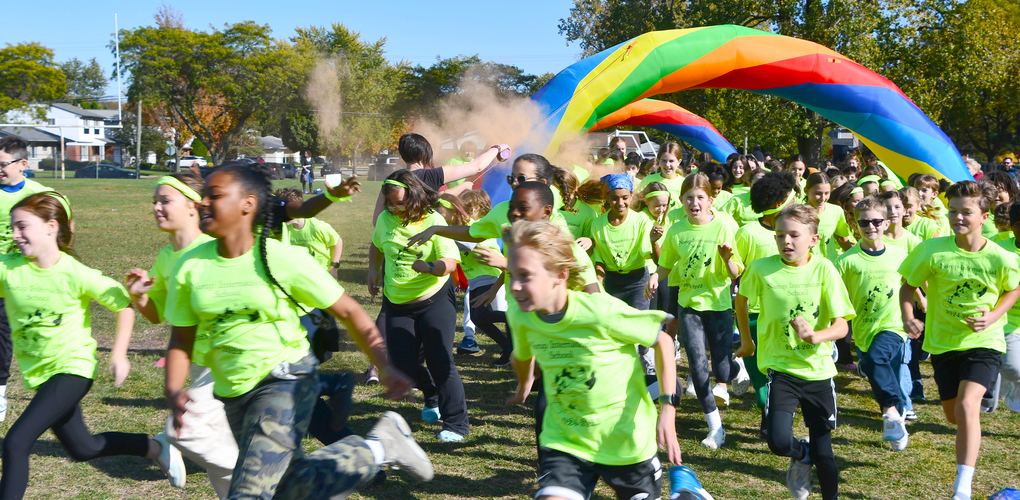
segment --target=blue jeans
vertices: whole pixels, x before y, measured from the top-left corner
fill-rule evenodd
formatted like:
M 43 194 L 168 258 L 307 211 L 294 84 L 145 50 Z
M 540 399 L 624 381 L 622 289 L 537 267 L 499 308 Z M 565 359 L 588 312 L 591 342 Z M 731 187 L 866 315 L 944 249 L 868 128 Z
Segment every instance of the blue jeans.
M 899 371 L 900 377 L 901 399 L 904 405 L 905 411 L 913 411 L 913 406 L 911 396 L 913 385 L 913 381 L 909 364 L 912 360 L 913 350 L 910 340 L 903 344 L 903 359 Z
M 872 341 L 867 352 L 863 352 L 858 348 L 858 353 L 863 371 L 868 378 L 876 400 L 882 408 L 894 407 L 902 416 L 905 410 L 903 401 L 910 399 L 902 395 L 901 380 L 901 368 L 903 364 L 904 342 L 898 334 L 890 331 L 882 331 L 877 334 Z

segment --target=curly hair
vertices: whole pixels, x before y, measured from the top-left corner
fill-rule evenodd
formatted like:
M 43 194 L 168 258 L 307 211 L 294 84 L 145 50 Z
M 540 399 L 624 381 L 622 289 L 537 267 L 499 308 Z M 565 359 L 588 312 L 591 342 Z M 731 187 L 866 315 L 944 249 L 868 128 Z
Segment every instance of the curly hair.
M 553 273 L 568 270 L 567 287 L 576 291 L 584 288 L 585 283 L 580 273 L 586 268 L 579 264 L 574 256 L 572 245 L 572 240 L 565 235 L 563 228 L 556 224 L 545 221 L 522 221 L 514 222 L 504 235 L 504 244 L 510 249 L 517 247 L 526 247 L 536 252 L 541 260 L 544 268 Z
M 781 171 L 767 173 L 753 184 L 750 189 L 750 193 L 751 207 L 753 211 L 759 214 L 786 200 L 797 185 L 797 181 L 795 176 L 792 172 Z
M 488 194 L 483 190 L 469 190 L 461 194 L 460 198 L 469 217 L 473 220 L 479 220 L 489 213 L 491 209 L 491 200 Z

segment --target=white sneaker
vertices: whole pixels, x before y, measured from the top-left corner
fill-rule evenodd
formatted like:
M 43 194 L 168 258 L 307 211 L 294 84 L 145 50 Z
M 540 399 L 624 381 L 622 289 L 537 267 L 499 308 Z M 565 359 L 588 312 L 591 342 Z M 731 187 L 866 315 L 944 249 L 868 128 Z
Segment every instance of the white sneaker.
M 684 392 L 686 396 L 693 397 L 697 397 L 696 391 L 693 385 L 693 379 L 689 376 L 687 380 Z
M 712 392 L 715 398 L 717 406 L 724 407 L 728 407 L 730 398 L 727 389 L 723 387 L 719 384 L 716 384 L 713 388 Z
M 890 411 L 882 415 L 883 424 L 882 441 L 896 441 L 904 438 L 906 434 L 906 430 L 903 418 L 896 414 L 894 414 Z
M 739 370 L 735 378 L 731 383 L 730 386 L 732 390 L 732 394 L 736 396 L 741 396 L 746 393 L 751 385 L 751 380 L 742 358 L 736 358 L 735 361 L 739 366 Z
M 788 490 L 794 500 L 806 500 L 811 492 L 813 480 L 812 475 L 812 462 L 805 463 L 792 457 L 787 474 L 786 481 Z M 807 447 L 808 438 L 803 438 L 799 441 L 803 446 Z
M 904 420 L 909 421 L 916 421 L 918 420 L 918 416 L 916 414 L 913 410 L 907 410 L 904 415 Z
M 725 443 L 726 435 L 725 430 L 721 427 L 717 429 L 710 431 L 706 438 L 701 441 L 701 444 L 706 447 L 714 450 L 718 449 Z
M 4 394 L 0 394 L 0 422 L 4 422 L 6 416 L 7 406 L 7 400 L 5 392 Z
M 971 500 L 972 497 L 970 495 L 966 495 L 960 492 L 954 492 L 954 494 L 952 498 L 952 500 Z
M 1014 382 L 1008 380 L 1008 390 L 1005 397 L 1005 404 L 1008 410 L 1015 413 L 1020 413 L 1020 387 Z
M 154 435 L 152 439 L 158 443 L 161 447 L 160 453 L 154 460 L 161 470 L 166 474 L 171 486 L 178 488 L 183 488 L 186 482 L 186 471 L 180 451 L 169 443 L 163 433 Z

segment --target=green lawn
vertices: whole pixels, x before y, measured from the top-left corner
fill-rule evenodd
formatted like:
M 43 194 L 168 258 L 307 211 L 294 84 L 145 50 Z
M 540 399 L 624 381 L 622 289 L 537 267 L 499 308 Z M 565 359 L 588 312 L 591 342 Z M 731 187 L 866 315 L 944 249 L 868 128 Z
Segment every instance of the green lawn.
M 443 444 L 433 438 L 439 427 L 422 423 L 419 417 L 420 404 L 412 400 L 393 404 L 380 397 L 378 387 L 358 386 L 351 428 L 365 435 L 382 412 L 394 408 L 412 424 L 415 434 L 436 465 L 436 480 L 418 485 L 399 472 L 391 472 L 386 483 L 359 492 L 351 498 L 395 499 L 530 498 L 536 490 L 534 434 L 530 408 L 503 406 L 514 387 L 512 371 L 493 369 L 489 364 L 500 350 L 482 335 L 478 339 L 486 350 L 482 356 L 457 358 L 469 404 L 472 432 L 463 444 Z M 894 453 L 880 441 L 880 417 L 865 380 L 842 373 L 837 378 L 841 424 L 834 434 L 834 445 L 841 472 L 843 498 L 908 499 L 942 499 L 950 497 L 955 471 L 954 428 L 946 424 L 937 401 L 915 406 L 921 421 L 910 425 L 911 441 L 906 452 Z M 167 238 L 155 229 L 151 214 L 151 187 L 155 181 L 59 180 L 40 178 L 41 182 L 67 194 L 74 208 L 77 228 L 75 248 L 83 262 L 117 278 L 132 267 L 148 268 Z M 723 415 L 728 441 L 718 452 L 699 447 L 707 429 L 695 399 L 685 397 L 678 412 L 677 428 L 686 461 L 717 499 L 788 498 L 783 481 L 789 459 L 773 456 L 758 436 L 759 416 L 749 395 L 735 399 Z M 122 389 L 114 388 L 107 368 L 113 332 L 113 314 L 93 305 L 93 332 L 100 342 L 98 381 L 83 403 L 86 422 L 93 431 L 161 432 L 167 411 L 162 394 L 162 369 L 152 368 L 165 348 L 168 332 L 166 325 L 152 326 L 138 315 L 130 360 L 134 370 Z M 49 431 L 33 448 L 32 473 L 27 498 L 215 498 L 203 471 L 189 462 L 188 484 L 184 491 L 171 489 L 156 466 L 144 459 L 112 458 L 74 464 Z M 365 183 L 365 193 L 350 204 L 340 203 L 320 215 L 334 226 L 346 242 L 341 277 L 346 290 L 375 317 L 381 301 L 369 297 L 364 281 L 371 227 L 369 218 L 379 183 Z M 974 486 L 976 499 L 1005 487 L 1020 488 L 1020 417 L 1002 409 L 983 416 L 984 440 Z M 34 395 L 22 388 L 16 370 L 8 389 L 8 421 L 0 425 L 4 434 Z M 366 358 L 352 347 L 323 366 L 326 372 L 349 370 L 360 374 L 367 366 Z M 929 363 L 923 364 L 928 398 L 936 397 Z M 611 492 L 602 486 L 595 498 L 612 498 Z M 321 446 L 317 441 L 305 440 L 307 450 Z M 291 180 L 277 182 L 281 186 L 298 185 Z

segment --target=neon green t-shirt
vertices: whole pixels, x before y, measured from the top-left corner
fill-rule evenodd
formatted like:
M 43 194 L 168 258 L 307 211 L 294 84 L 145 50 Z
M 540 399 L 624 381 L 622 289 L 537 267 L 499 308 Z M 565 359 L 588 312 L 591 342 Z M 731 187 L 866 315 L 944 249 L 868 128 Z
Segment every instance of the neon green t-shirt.
M 1002 294 L 1016 288 L 1020 277 L 1016 256 L 996 244 L 986 241 L 984 247 L 976 252 L 968 252 L 958 248 L 954 235 L 921 242 L 899 268 L 900 273 L 911 286 L 919 287 L 927 281 L 928 305 L 925 328 L 924 350 L 932 354 L 986 347 L 1005 353 L 1004 327 L 1006 323 L 1005 316 L 981 332 L 974 332 L 967 326 L 966 318 L 978 316 L 977 307 L 992 310 Z
M 844 211 L 837 205 L 826 203 L 824 211 L 819 213 L 819 218 L 818 233 L 820 237 L 820 242 L 811 248 L 814 254 L 822 257 L 827 257 L 829 244 L 835 243 L 831 241 L 834 236 L 847 237 L 851 235 L 851 231 L 849 226 L 846 221 Z
M 678 302 L 680 306 L 702 311 L 723 311 L 732 309 L 729 288 L 731 279 L 723 260 L 718 254 L 718 244 L 727 244 L 734 249 L 733 259 L 737 262 L 739 268 L 743 268 L 739 254 L 735 250 L 735 224 L 724 215 L 716 214 L 709 223 L 702 225 L 693 225 L 686 219 L 678 222 L 671 226 L 662 239 L 659 266 L 670 270 L 668 282 L 670 286 L 678 286 Z
M 997 243 L 1014 237 L 1014 233 L 1011 231 L 1001 231 L 991 238 L 990 240 Z
M 304 219 L 306 224 L 300 229 L 289 227 L 288 240 L 291 245 L 305 248 L 322 268 L 329 269 L 332 261 L 334 249 L 340 238 L 336 231 L 326 222 L 313 217 Z
M 748 265 L 755 260 L 762 258 L 778 255 L 778 246 L 776 242 L 774 229 L 767 229 L 760 220 L 741 226 L 735 234 L 736 251 L 742 262 Z M 748 305 L 748 313 L 759 313 L 759 308 Z
M 747 194 L 749 200 L 750 186 L 743 184 L 735 184 L 731 186 L 731 192 L 733 196 L 737 196 Z
M 656 454 L 656 410 L 645 386 L 644 375 L 635 344 L 650 347 L 655 345 L 665 313 L 661 311 L 639 311 L 610 296 L 569 291 L 565 315 L 558 323 L 546 323 L 534 312 L 524 313 L 517 307 L 508 308 L 507 319 L 512 335 L 515 357 L 523 361 L 535 358 L 543 373 L 542 379 L 549 402 L 538 444 L 599 464 L 608 465 L 629 465 L 644 461 Z
M 9 193 L 0 189 L 0 255 L 10 253 L 16 250 L 12 237 L 11 218 L 10 212 L 12 208 L 23 199 L 33 194 L 46 191 L 52 191 L 52 189 L 30 179 L 26 178 L 24 186 L 17 192 Z
M 385 258 L 384 281 L 383 292 L 387 299 L 394 304 L 402 304 L 433 294 L 445 285 L 450 276 L 436 276 L 426 273 L 420 273 L 412 269 L 412 264 L 417 260 L 432 261 L 447 258 L 460 262 L 460 253 L 454 241 L 443 237 L 435 236 L 418 246 L 411 248 L 406 247 L 409 238 L 433 226 L 447 226 L 445 219 L 436 212 L 430 212 L 420 220 L 404 226 L 402 220 L 385 210 L 378 218 L 372 239 L 374 245 L 383 252 Z
M 223 397 L 235 397 L 250 391 L 281 362 L 297 362 L 309 353 L 308 333 L 300 324 L 301 311 L 269 280 L 260 258 L 258 237 L 252 249 L 239 257 L 228 259 L 219 256 L 216 240 L 205 242 L 180 257 L 168 287 L 166 315 L 172 325 L 178 327 L 197 327 L 194 348 L 198 358 L 211 369 L 214 381 L 214 394 Z M 266 242 L 266 257 L 273 276 L 291 296 L 306 308 L 327 309 L 343 295 L 344 289 L 308 254 L 293 251 L 292 246 L 269 238 Z
M 584 166 L 573 165 L 572 171 L 577 179 L 578 186 L 587 181 L 590 177 L 590 172 Z
M 799 339 L 790 323 L 799 314 L 817 331 L 829 327 L 834 318 L 854 319 L 854 312 L 846 288 L 832 263 L 828 260 L 812 255 L 807 265 L 796 267 L 786 265 L 780 255 L 753 261 L 743 273 L 739 294 L 747 298 L 750 306 L 759 307 L 757 357 L 759 370 L 765 374 L 770 369 L 789 374 L 805 380 L 823 380 L 835 376 L 836 370 L 832 357 L 832 342 L 811 344 Z
M 990 239 L 998 234 L 999 232 L 995 225 L 994 216 L 991 213 L 982 226 L 982 235 L 986 238 Z
M 913 223 L 909 226 L 905 226 L 905 229 L 915 235 L 922 241 L 938 237 L 940 236 L 940 227 L 934 220 L 920 215 L 915 215 Z
M 446 165 L 459 165 L 469 163 L 469 160 L 466 160 L 460 156 L 456 156 L 448 161 Z M 467 179 L 462 179 L 452 182 L 446 183 L 446 188 L 452 188 L 464 183 Z
M 171 275 L 180 257 L 200 245 L 215 239 L 204 233 L 197 237 L 186 247 L 178 251 L 174 251 L 172 245 L 168 245 L 159 252 L 149 274 L 153 284 L 152 288 L 146 294 L 155 307 L 160 321 L 165 320 L 165 308 L 167 296 L 167 284 L 171 279 Z
M 844 252 L 841 246 L 837 242 L 835 238 L 830 238 L 825 247 L 826 252 L 825 256 L 828 260 L 833 261 L 837 260 Z M 857 243 L 856 237 L 851 230 L 849 235 L 847 236 L 851 245 L 856 245 Z M 822 245 L 821 240 L 815 247 Z
M 859 243 L 843 254 L 834 264 L 840 275 L 847 290 L 856 315 L 853 321 L 853 334 L 855 343 L 862 351 L 867 352 L 875 336 L 882 331 L 890 331 L 897 334 L 906 342 L 907 336 L 903 329 L 902 318 L 898 297 L 902 279 L 898 272 L 899 267 L 907 256 L 907 252 L 896 246 L 886 245 L 883 253 L 878 256 L 871 256 L 864 252 Z
M 727 213 L 734 219 L 738 226 L 742 226 L 756 220 L 760 219 L 761 214 L 756 212 L 751 208 L 749 191 L 740 193 L 736 193 L 721 207 L 721 211 Z
M 55 374 L 69 374 L 91 379 L 95 378 L 97 341 L 92 337 L 89 304 L 93 299 L 111 311 L 119 311 L 130 306 L 130 298 L 125 288 L 116 281 L 62 253 L 57 263 L 48 269 L 40 269 L 19 253 L 0 256 L 0 295 L 4 298 L 14 352 L 17 358 L 25 388 L 36 389 Z
M 891 245 L 903 250 L 906 255 L 912 252 L 921 241 L 918 237 L 912 234 L 908 231 L 904 231 L 900 238 L 894 240 L 887 235 L 883 235 L 883 241 L 887 246 Z
M 608 222 L 608 213 L 599 216 L 593 223 L 591 227 L 591 236 L 594 243 L 594 262 L 603 264 L 607 272 L 628 273 L 643 268 L 651 254 L 651 244 L 649 238 L 649 233 L 653 225 L 647 217 L 638 212 L 629 209 L 626 217 L 617 227 Z
M 576 201 L 572 209 L 564 207 L 559 210 L 559 214 L 565 221 L 574 239 L 591 236 L 591 229 L 592 223 L 599 215 L 589 206 L 579 201 Z
M 482 276 L 490 276 L 497 277 L 501 274 L 501 270 L 481 263 L 474 255 L 473 249 L 478 246 L 490 248 L 499 251 L 499 242 L 495 239 L 489 239 L 471 247 L 462 247 L 460 242 L 456 243 L 461 254 L 461 267 L 465 276 L 469 281 Z
M 721 207 L 724 206 L 727 201 L 735 195 L 727 191 L 723 190 L 717 195 L 713 199 L 713 205 Z
M 1004 334 L 1020 332 L 1020 300 L 1018 300 L 1007 313 L 1007 323 L 1004 327 Z M 1017 248 L 1015 237 L 1007 238 L 996 243 L 1007 251 L 1015 255 L 1020 262 L 1020 248 Z
M 647 186 L 653 182 L 658 182 L 663 184 L 671 194 L 671 203 L 670 208 L 677 208 L 681 206 L 680 197 L 681 190 L 684 179 L 682 175 L 677 174 L 671 179 L 663 178 L 661 174 L 655 173 L 647 176 L 641 181 L 637 188 L 636 193 L 644 190 Z

